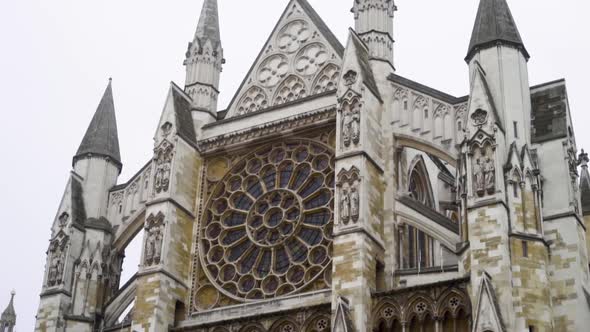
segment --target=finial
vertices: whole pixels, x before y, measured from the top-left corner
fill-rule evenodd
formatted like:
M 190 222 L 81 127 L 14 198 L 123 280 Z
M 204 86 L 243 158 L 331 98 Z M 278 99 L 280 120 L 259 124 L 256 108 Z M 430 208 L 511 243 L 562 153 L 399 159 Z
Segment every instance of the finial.
M 582 166 L 580 167 L 588 167 L 588 163 L 590 162 L 590 159 L 587 152 L 586 154 L 584 149 L 581 149 L 581 152 L 578 158 L 578 164 Z
M 109 77 L 109 83 L 113 82 L 112 81 L 112 77 Z
M 13 298 L 16 294 L 16 291 L 14 290 L 11 291 L 11 295 Z

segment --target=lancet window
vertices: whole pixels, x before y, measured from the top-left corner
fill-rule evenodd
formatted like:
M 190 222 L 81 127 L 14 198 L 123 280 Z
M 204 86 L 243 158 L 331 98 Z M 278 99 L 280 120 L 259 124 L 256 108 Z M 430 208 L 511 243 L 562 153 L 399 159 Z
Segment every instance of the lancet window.
M 405 269 L 411 269 L 432 267 L 434 264 L 434 239 L 412 225 L 401 225 L 398 227 L 399 233 L 399 251 L 399 260 L 400 268 Z M 408 193 L 409 197 L 423 205 L 425 209 L 434 209 L 435 207 L 424 163 L 421 159 L 413 169 L 409 176 Z

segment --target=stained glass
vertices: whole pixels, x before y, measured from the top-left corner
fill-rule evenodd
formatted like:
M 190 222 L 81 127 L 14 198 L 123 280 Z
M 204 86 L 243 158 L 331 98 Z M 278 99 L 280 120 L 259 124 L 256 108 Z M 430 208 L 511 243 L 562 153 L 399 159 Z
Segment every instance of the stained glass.
M 333 213 L 334 173 L 333 152 L 321 144 L 308 141 L 292 141 L 285 143 L 272 143 L 238 161 L 216 186 L 204 212 L 205 223 L 200 234 L 202 251 L 201 258 L 211 282 L 227 295 L 238 300 L 252 300 L 292 294 L 302 289 L 317 278 L 330 278 Z

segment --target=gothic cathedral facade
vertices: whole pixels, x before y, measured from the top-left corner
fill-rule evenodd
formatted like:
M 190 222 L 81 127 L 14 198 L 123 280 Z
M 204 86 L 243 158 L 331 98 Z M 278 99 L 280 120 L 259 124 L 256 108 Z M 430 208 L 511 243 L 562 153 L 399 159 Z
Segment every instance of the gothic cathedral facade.
M 36 328 L 40 332 L 75 331 L 315 332 L 456 331 L 492 332 L 585 331 L 590 324 L 589 235 L 590 219 L 590 178 L 587 153 L 578 154 L 564 79 L 530 87 L 527 69 L 529 55 L 505 0 L 481 0 L 466 58 L 470 88 L 468 96 L 456 97 L 397 75 L 394 64 L 394 0 L 352 0 L 355 27 L 342 45 L 306 0 L 291 0 L 227 109 L 218 110 L 219 83 L 224 60 L 220 35 L 217 0 L 205 0 L 196 32 L 186 54 L 186 81 L 183 88 L 172 82 L 154 138 L 153 158 L 126 183 L 117 181 L 122 168 L 111 82 L 73 159 L 73 168 L 52 226 Z M 135 276 L 124 285 L 119 281 L 126 247 L 143 230 L 141 263 Z

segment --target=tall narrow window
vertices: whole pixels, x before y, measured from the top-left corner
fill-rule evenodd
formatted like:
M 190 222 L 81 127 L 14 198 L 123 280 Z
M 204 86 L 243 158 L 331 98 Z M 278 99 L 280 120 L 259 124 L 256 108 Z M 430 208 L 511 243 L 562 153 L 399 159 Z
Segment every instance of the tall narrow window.
M 514 198 L 518 198 L 518 184 L 515 180 L 512 184 L 513 190 L 513 194 Z
M 528 257 L 528 242 L 527 242 L 523 240 L 522 243 L 523 258 L 524 257 Z
M 404 106 L 404 110 L 408 110 L 408 101 L 406 100 L 405 99 L 403 104 Z
M 514 133 L 514 137 L 517 138 L 518 138 L 518 122 L 514 121 L 513 123 Z
M 430 110 L 426 109 L 424 111 L 424 119 L 428 119 L 429 117 L 429 111 Z

